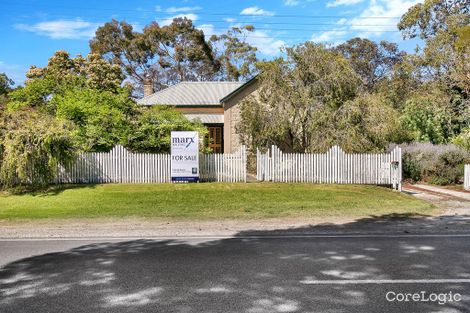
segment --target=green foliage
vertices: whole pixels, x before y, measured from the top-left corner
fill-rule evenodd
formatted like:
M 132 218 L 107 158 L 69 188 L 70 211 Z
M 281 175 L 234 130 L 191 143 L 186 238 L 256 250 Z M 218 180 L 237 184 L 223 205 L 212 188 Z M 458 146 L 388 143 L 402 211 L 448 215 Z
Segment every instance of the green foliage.
M 451 78 L 462 91 L 462 93 L 469 102 L 470 92 L 470 25 L 468 25 L 457 29 L 457 39 L 455 42 L 455 48 L 457 52 L 456 62 L 454 67 L 450 69 L 451 73 Z
M 255 63 L 258 61 L 256 56 L 257 48 L 251 45 L 246 41 L 246 37 L 252 32 L 254 31 L 254 27 L 250 25 L 246 25 L 241 27 L 233 27 L 224 34 L 211 36 L 210 40 L 213 44 L 217 58 L 221 66 L 219 75 L 223 80 L 234 81 L 238 81 L 241 79 L 248 79 L 253 76 L 256 71 Z M 221 45 L 222 45 L 221 49 L 216 49 Z
M 390 143 L 400 143 L 412 140 L 411 139 L 408 132 L 404 129 L 399 121 L 400 113 L 392 107 L 385 97 L 373 94 L 365 94 L 357 97 L 353 100 L 346 102 L 340 109 L 332 113 L 337 120 L 333 127 L 324 128 L 327 132 L 331 131 L 331 138 L 335 138 L 335 140 L 326 144 L 315 144 L 318 146 L 324 146 L 323 150 L 334 144 L 341 146 L 345 151 L 352 152 L 378 152 L 383 151 L 388 147 Z M 321 131 L 323 127 L 317 127 L 317 136 L 321 142 L 325 142 L 325 133 Z
M 457 145 L 470 152 L 470 128 L 466 128 L 468 129 L 463 130 L 460 134 L 453 139 L 453 143 Z
M 404 126 L 412 132 L 415 140 L 422 141 L 428 141 L 435 144 L 446 143 L 450 141 L 452 137 L 460 133 L 461 129 L 469 122 L 469 111 L 464 105 L 460 109 L 455 107 L 448 95 L 438 92 L 432 92 L 424 95 L 417 95 L 413 97 L 406 102 L 401 120 Z
M 46 67 L 42 68 L 32 66 L 26 75 L 28 79 L 24 87 L 15 89 L 10 95 L 11 100 L 8 105 L 10 110 L 16 110 L 23 107 L 28 107 L 39 108 L 46 111 L 50 110 L 50 100 L 68 91 L 78 87 L 85 88 L 90 88 L 103 91 L 118 92 L 122 92 L 121 84 L 124 78 L 119 67 L 115 65 L 110 64 L 99 56 L 95 54 L 91 54 L 84 58 L 79 55 L 75 58 L 70 58 L 70 55 L 64 51 L 58 51 L 50 58 Z
M 458 37 L 455 42 L 455 48 L 460 51 L 467 50 L 470 46 L 470 25 L 467 25 L 457 29 L 457 35 Z
M 133 102 L 129 99 L 129 93 L 124 90 L 118 93 L 114 93 L 87 88 L 74 88 L 65 91 L 63 94 L 57 94 L 51 101 L 50 106 L 54 108 L 57 117 L 65 120 L 72 121 L 77 127 L 74 135 L 77 142 L 84 151 L 109 151 L 116 144 L 122 143 L 129 128 L 129 120 L 133 112 L 134 106 Z
M 423 170 L 421 163 L 410 153 L 405 152 L 402 156 L 402 164 L 403 176 L 405 179 L 409 179 L 414 182 L 417 182 L 422 180 Z
M 76 127 L 73 133 L 74 140 L 83 151 L 105 151 L 111 149 L 116 143 L 121 143 L 127 132 L 130 117 L 133 112 L 134 103 L 130 98 L 130 90 L 121 87 L 123 77 L 120 67 L 109 63 L 96 54 L 91 54 L 84 58 L 80 56 L 72 59 L 66 51 L 58 51 L 50 58 L 46 67 L 42 68 L 32 67 L 27 74 L 28 79 L 24 87 L 11 92 L 8 110 L 13 111 L 23 108 L 33 108 L 62 120 L 72 122 Z
M 162 153 L 170 153 L 170 147 L 171 131 L 199 131 L 200 137 L 204 138 L 207 133 L 207 129 L 202 124 L 190 122 L 179 112 L 170 107 L 162 107 L 157 106 L 148 108 L 141 108 L 135 117 L 130 126 L 126 140 L 125 146 L 131 150 L 137 152 Z
M 45 108 L 47 104 L 50 99 L 55 93 L 59 88 L 56 82 L 49 78 L 43 78 L 39 79 L 35 79 L 30 81 L 24 86 L 16 89 L 10 93 L 10 101 L 8 104 L 8 108 L 11 110 L 17 110 L 25 107 L 40 108 Z
M 458 51 L 460 42 L 465 43 L 465 29 L 470 23 L 470 8 L 468 0 L 425 0 L 424 3 L 419 3 L 411 7 L 402 17 L 397 27 L 402 31 L 404 38 L 410 38 L 419 37 L 425 41 L 425 46 L 421 53 L 416 53 L 419 60 L 417 71 L 425 74 L 428 81 L 434 81 L 442 85 L 444 89 L 452 90 L 456 87 L 467 91 L 467 97 L 469 91 L 468 74 L 470 67 L 468 64 L 468 53 L 463 53 Z
M 392 142 L 401 142 L 410 140 L 409 135 L 399 122 L 399 112 L 391 106 L 386 97 L 372 94 L 358 95 L 356 93 L 361 81 L 343 56 L 321 45 L 307 43 L 287 50 L 288 58 L 262 64 L 258 93 L 247 98 L 241 104 L 241 121 L 238 126 L 244 142 L 251 144 L 253 148 L 275 144 L 286 150 L 303 152 L 325 151 L 335 144 L 350 152 L 379 151 L 383 150 Z
M 403 109 L 407 100 L 419 90 L 422 84 L 422 80 L 417 71 L 416 59 L 415 55 L 408 54 L 404 56 L 400 62 L 394 65 L 389 75 L 385 79 L 381 79 L 376 86 L 375 92 L 386 97 L 393 107 L 397 109 L 401 112 Z
M 392 72 L 394 66 L 402 61 L 405 53 L 399 50 L 397 44 L 385 41 L 382 41 L 378 44 L 370 40 L 356 37 L 351 39 L 344 43 L 339 45 L 334 49 L 342 54 L 347 59 L 351 62 L 351 65 L 356 72 L 361 77 L 365 90 L 370 92 L 376 89 L 377 85 L 383 80 L 391 76 Z
M 0 183 L 3 188 L 8 188 L 27 185 L 31 187 L 39 187 L 47 185 L 51 183 L 56 175 L 59 164 L 65 164 L 74 158 L 77 148 L 71 135 L 73 127 L 70 123 L 58 121 L 54 118 L 47 115 L 32 111 L 18 111 L 10 113 L 3 111 L 1 118 L 1 136 L 0 141 L 1 152 Z
M 8 95 L 11 91 L 14 84 L 13 80 L 8 77 L 5 73 L 0 73 L 0 106 L 4 106 L 7 103 L 8 99 Z
M 131 25 L 123 21 L 119 22 L 114 20 L 105 24 L 97 29 L 95 36 L 90 42 L 90 47 L 93 53 L 97 53 L 104 57 L 108 58 L 110 62 L 119 66 L 131 78 L 142 85 L 147 78 L 152 81 L 157 90 L 163 86 L 186 80 L 197 80 L 211 78 L 218 69 L 210 44 L 205 40 L 204 33 L 195 27 L 191 20 L 184 18 L 175 18 L 171 24 L 166 26 L 160 26 L 155 21 L 144 27 L 143 32 L 136 32 Z
M 463 179 L 464 165 L 470 159 L 465 154 L 459 151 L 447 151 L 439 156 L 438 161 L 430 171 L 431 177 L 430 182 L 434 184 L 443 185 L 454 184 L 461 183 Z
M 80 85 L 85 87 L 102 90 L 113 91 L 119 90 L 124 79 L 121 69 L 118 65 L 111 64 L 102 58 L 97 54 L 90 54 L 84 59 L 80 54 L 75 58 L 71 58 L 69 53 L 63 50 L 55 51 L 53 56 L 49 59 L 47 66 L 43 68 L 32 66 L 26 75 L 29 80 L 27 83 L 44 79 L 54 83 L 57 86 L 63 86 L 67 85 L 74 86 Z
M 0 95 L 4 95 L 11 91 L 11 89 L 14 83 L 12 79 L 11 79 L 4 73 L 0 73 Z
M 423 181 L 435 184 L 443 185 L 460 183 L 463 179 L 463 171 L 464 164 L 470 162 L 470 153 L 454 145 L 434 145 L 427 143 L 415 143 L 403 146 L 403 173 L 405 179 L 410 179 L 414 181 Z
M 457 21 L 463 25 L 468 24 L 468 21 L 470 10 L 467 0 L 425 0 L 424 3 L 419 3 L 413 6 L 402 16 L 400 21 L 398 24 L 398 28 L 402 31 L 405 38 L 413 38 L 418 36 L 422 39 L 428 39 L 434 37 L 440 32 L 449 30 L 449 25 L 453 22 Z
M 239 131 L 242 135 L 242 141 L 254 147 L 275 144 L 288 150 L 297 151 L 304 151 L 315 149 L 314 140 L 316 128 L 311 126 L 315 123 L 319 124 L 318 120 L 325 121 L 330 117 L 329 113 L 339 108 L 346 101 L 354 98 L 360 83 L 359 78 L 344 57 L 320 44 L 306 43 L 286 49 L 287 57 L 260 64 L 259 86 L 257 94 L 248 97 L 241 102 L 241 122 L 238 126 Z

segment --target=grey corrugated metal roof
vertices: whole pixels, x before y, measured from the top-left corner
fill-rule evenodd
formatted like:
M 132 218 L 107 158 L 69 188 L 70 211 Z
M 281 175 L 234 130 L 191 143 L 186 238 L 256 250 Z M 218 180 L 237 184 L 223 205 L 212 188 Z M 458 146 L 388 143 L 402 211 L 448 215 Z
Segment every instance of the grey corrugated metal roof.
M 224 114 L 184 114 L 186 118 L 187 118 L 192 121 L 197 120 L 205 124 L 223 124 L 224 122 Z
M 195 106 L 202 105 L 220 105 L 220 100 L 241 86 L 244 82 L 182 82 L 175 85 L 138 100 L 137 103 L 141 105 L 153 105 L 157 104 L 162 105 Z

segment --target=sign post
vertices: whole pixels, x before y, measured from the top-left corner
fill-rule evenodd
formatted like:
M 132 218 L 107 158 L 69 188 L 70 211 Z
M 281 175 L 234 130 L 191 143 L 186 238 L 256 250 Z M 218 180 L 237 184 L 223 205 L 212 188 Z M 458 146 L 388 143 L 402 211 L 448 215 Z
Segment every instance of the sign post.
M 194 131 L 171 131 L 171 178 L 172 182 L 195 182 L 199 181 L 199 133 Z

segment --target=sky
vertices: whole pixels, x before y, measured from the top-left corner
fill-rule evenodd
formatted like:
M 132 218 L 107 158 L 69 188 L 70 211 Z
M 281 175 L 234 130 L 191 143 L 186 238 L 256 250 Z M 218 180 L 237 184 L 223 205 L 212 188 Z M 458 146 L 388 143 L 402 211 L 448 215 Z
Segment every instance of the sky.
M 0 0 L 0 72 L 4 72 L 18 84 L 23 83 L 25 73 L 31 65 L 45 66 L 49 57 L 57 50 L 67 50 L 73 57 L 77 54 L 85 55 L 89 53 L 89 41 L 93 36 L 97 27 L 112 19 L 128 21 L 138 31 L 153 20 L 162 25 L 170 24 L 173 17 L 185 16 L 193 20 L 196 26 L 204 31 L 207 36 L 223 33 L 230 27 L 244 25 L 255 25 L 255 31 L 248 36 L 247 40 L 259 49 L 258 56 L 262 59 L 270 59 L 280 54 L 280 47 L 294 45 L 310 40 L 335 45 L 354 37 L 362 37 L 376 41 L 385 40 L 398 43 L 401 49 L 410 52 L 420 43 L 413 40 L 403 40 L 396 26 L 400 16 L 420 0 L 258 0 L 242 1 L 226 0 L 220 1 L 182 0 L 164 1 L 134 0 L 130 1 L 104 0 L 59 1 L 55 0 Z

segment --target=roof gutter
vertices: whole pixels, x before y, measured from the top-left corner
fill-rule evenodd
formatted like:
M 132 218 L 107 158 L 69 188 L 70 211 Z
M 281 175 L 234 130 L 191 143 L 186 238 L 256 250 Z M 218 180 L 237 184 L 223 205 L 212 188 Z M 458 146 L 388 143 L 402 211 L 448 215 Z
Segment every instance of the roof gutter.
M 253 83 L 258 77 L 258 75 L 256 75 L 250 79 L 242 85 L 241 86 L 237 88 L 226 96 L 220 100 L 221 105 L 222 104 L 235 96 L 245 89 L 245 88 Z

